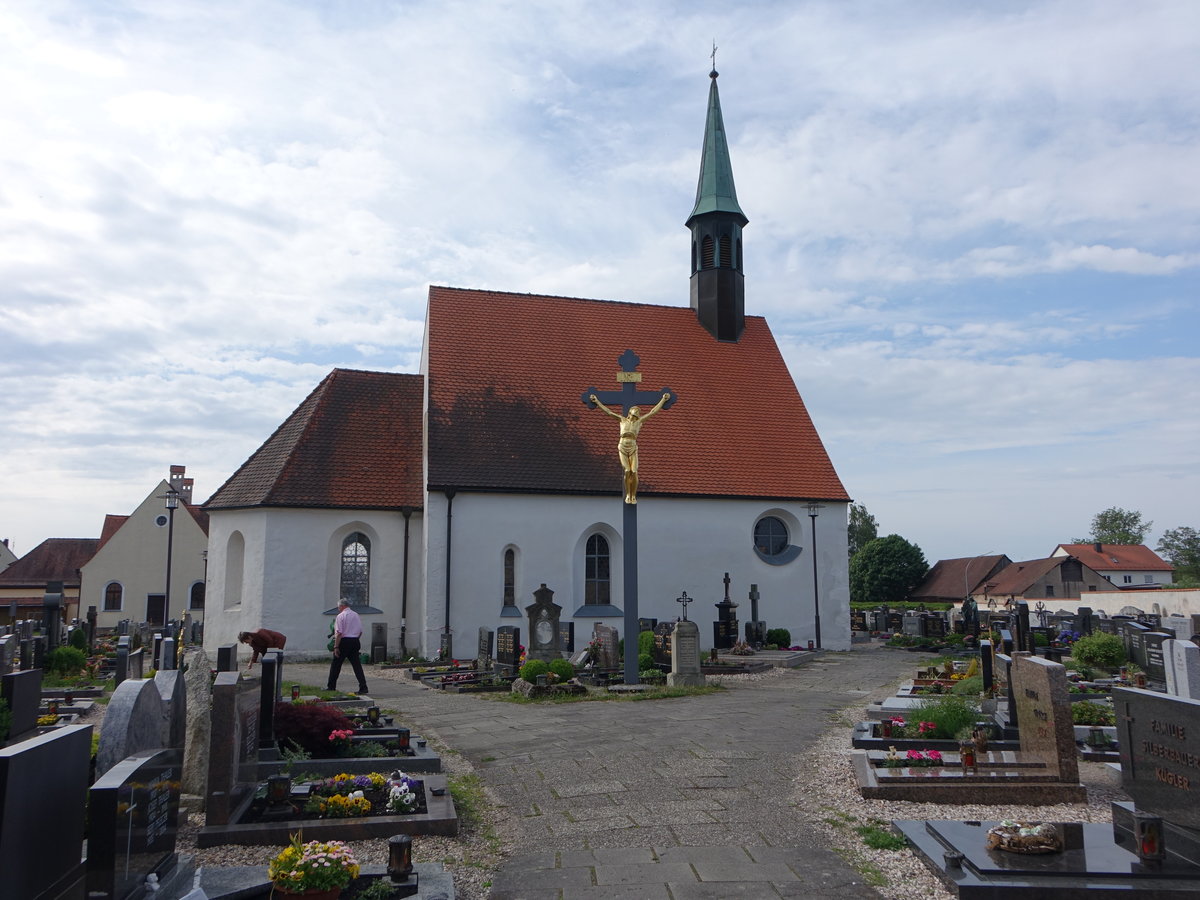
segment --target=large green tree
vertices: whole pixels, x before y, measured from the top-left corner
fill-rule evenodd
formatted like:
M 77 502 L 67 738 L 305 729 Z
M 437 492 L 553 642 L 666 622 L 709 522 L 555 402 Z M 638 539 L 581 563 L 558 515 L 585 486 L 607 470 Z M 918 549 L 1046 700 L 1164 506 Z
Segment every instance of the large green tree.
M 850 591 L 851 601 L 875 604 L 890 604 L 904 601 L 925 576 L 929 568 L 923 553 L 919 547 L 896 534 L 869 541 L 851 560 L 849 566 Z
M 1175 583 L 1179 584 L 1182 578 L 1189 583 L 1200 578 L 1200 532 L 1188 526 L 1182 526 L 1164 531 L 1156 547 L 1157 552 L 1172 564 L 1175 570 Z
M 852 559 L 865 545 L 878 536 L 878 527 L 876 519 L 867 510 L 862 504 L 851 504 L 849 508 L 848 537 L 848 545 L 849 555 Z
M 1073 543 L 1096 543 L 1119 545 L 1139 545 L 1144 543 L 1146 534 L 1152 529 L 1153 522 L 1144 520 L 1141 512 L 1117 507 L 1112 507 L 1098 513 L 1092 518 L 1090 537 L 1074 539 Z

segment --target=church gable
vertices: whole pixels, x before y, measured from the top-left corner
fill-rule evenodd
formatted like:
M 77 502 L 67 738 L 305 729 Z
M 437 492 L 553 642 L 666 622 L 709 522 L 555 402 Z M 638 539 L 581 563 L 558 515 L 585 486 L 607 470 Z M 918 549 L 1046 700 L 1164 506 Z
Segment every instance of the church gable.
M 423 378 L 418 375 L 371 372 L 335 369 L 205 504 L 207 510 L 263 506 L 357 508 L 422 508 L 422 408 Z
M 680 401 L 647 424 L 641 435 L 640 493 L 688 496 L 729 496 L 849 500 L 763 318 L 748 316 L 739 342 L 716 342 L 688 308 L 459 289 L 431 286 L 427 328 L 429 392 L 429 488 L 609 494 L 620 490 L 616 424 L 581 402 L 586 389 L 614 390 L 619 356 L 628 348 L 640 355 L 644 390 L 672 389 Z

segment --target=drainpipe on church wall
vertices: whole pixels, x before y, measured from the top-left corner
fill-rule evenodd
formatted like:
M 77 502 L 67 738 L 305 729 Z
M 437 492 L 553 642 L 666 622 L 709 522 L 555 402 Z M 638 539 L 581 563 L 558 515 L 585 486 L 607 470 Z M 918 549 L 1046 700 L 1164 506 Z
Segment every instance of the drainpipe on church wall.
M 452 640 L 450 624 L 450 587 L 452 552 L 452 516 L 453 500 L 457 491 L 453 489 L 448 489 L 444 492 L 447 499 L 446 530 L 446 560 L 445 583 L 445 612 L 444 629 L 442 639 L 442 659 L 451 659 L 453 655 Z
M 410 521 L 413 511 L 413 507 L 405 506 L 400 509 L 405 521 L 404 529 L 402 575 L 402 611 L 400 633 L 400 650 L 402 659 L 407 656 L 406 643 L 406 636 L 410 548 Z

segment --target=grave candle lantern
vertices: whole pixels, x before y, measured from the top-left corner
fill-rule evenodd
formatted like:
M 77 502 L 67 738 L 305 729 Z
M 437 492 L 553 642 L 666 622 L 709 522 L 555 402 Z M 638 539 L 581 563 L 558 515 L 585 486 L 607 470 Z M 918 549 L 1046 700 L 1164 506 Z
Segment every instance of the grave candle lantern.
M 293 684 L 291 687 L 291 699 L 295 701 L 299 700 L 301 692 L 300 684 Z
M 277 806 L 289 802 L 291 793 L 291 776 L 284 774 L 278 774 L 267 777 L 267 798 L 270 805 Z
M 372 726 L 378 726 L 381 712 L 380 707 L 376 706 L 371 706 L 367 708 L 368 720 Z
M 389 858 L 387 868 L 388 874 L 393 881 L 400 882 L 407 881 L 413 870 L 412 857 L 412 838 L 408 835 L 396 835 L 389 838 Z
M 410 747 L 410 730 L 402 727 L 398 729 L 398 742 L 401 752 L 406 753 Z
M 960 744 L 960 759 L 962 768 L 965 772 L 974 773 L 976 770 L 976 749 L 972 741 L 962 741 Z
M 1165 859 L 1165 848 L 1163 838 L 1162 817 L 1145 812 L 1136 809 L 1133 814 L 1134 822 L 1134 837 L 1136 852 L 1140 860 L 1147 862 L 1156 862 Z

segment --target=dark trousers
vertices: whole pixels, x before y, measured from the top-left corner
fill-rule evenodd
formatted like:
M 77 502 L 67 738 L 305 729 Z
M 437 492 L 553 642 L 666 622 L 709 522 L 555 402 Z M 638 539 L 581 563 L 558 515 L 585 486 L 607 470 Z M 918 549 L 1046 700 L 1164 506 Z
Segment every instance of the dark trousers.
M 344 660 L 348 659 L 358 682 L 359 692 L 367 692 L 367 687 L 360 658 L 361 648 L 361 638 L 355 638 L 341 637 L 339 644 L 339 653 L 332 658 L 327 686 L 328 690 L 337 690 L 337 683 Z

